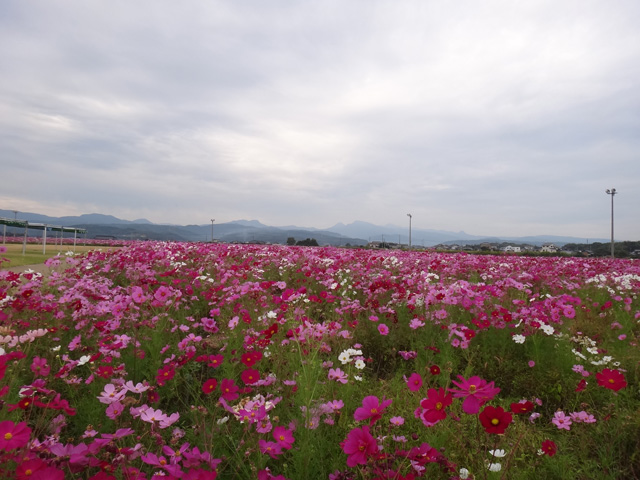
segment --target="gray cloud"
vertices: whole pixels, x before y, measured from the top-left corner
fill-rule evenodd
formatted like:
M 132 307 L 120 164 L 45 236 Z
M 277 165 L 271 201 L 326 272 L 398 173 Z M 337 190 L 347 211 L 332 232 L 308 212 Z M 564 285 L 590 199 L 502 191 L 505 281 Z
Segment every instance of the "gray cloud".
M 157 222 L 206 223 L 212 216 L 220 221 L 254 217 L 266 223 L 324 227 L 357 219 L 383 224 L 403 222 L 410 211 L 416 227 L 505 235 L 552 234 L 607 238 L 610 202 L 603 190 L 616 187 L 617 238 L 640 239 L 639 188 L 640 74 L 640 5 L 630 0 L 612 4 L 600 1 L 470 2 L 260 2 L 256 1 L 172 2 L 22 2 L 11 0 L 0 4 L 0 153 L 3 208 L 63 215 L 96 211 L 131 219 L 145 217 Z

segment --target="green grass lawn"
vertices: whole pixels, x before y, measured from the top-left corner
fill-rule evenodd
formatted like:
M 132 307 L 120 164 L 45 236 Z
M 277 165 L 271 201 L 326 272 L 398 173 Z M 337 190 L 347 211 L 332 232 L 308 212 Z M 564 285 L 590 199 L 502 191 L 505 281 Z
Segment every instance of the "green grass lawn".
M 47 245 L 46 249 L 46 253 L 42 254 L 42 245 L 27 244 L 25 254 L 22 253 L 22 244 L 6 244 L 7 251 L 0 254 L 0 258 L 6 259 L 0 262 L 0 269 L 28 265 L 34 265 L 43 263 L 48 259 L 59 255 L 63 256 L 69 251 L 74 251 L 74 247 L 66 245 Z M 75 253 L 80 254 L 97 248 L 106 249 L 114 247 L 79 246 L 78 244 L 75 248 Z

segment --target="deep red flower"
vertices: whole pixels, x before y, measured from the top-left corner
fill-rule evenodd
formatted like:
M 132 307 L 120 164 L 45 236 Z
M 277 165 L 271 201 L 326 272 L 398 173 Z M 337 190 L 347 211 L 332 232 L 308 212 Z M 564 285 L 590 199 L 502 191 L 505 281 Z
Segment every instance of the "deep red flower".
M 221 397 L 225 400 L 232 401 L 238 398 L 239 396 L 238 392 L 239 388 L 232 379 L 223 379 L 220 384 L 220 388 L 222 393 Z
M 257 363 L 262 357 L 263 355 L 262 353 L 258 351 L 253 351 L 255 352 L 247 352 L 241 355 L 241 362 L 245 364 L 247 367 L 251 367 Z
M 512 416 L 509 412 L 505 412 L 502 407 L 498 407 L 486 406 L 479 415 L 480 421 L 486 432 L 492 434 L 503 434 L 512 421 Z
M 599 385 L 617 392 L 618 391 L 627 386 L 627 383 L 623 374 L 623 373 L 618 370 L 614 370 L 605 368 L 600 372 L 596 374 L 596 378 Z
M 163 386 L 168 381 L 172 379 L 175 375 L 175 370 L 172 364 L 168 364 L 160 369 L 158 371 L 156 379 L 158 385 Z
M 202 390 L 205 394 L 209 394 L 211 393 L 216 389 L 217 385 L 217 380 L 214 378 L 206 380 L 202 386 Z
M 529 401 L 525 401 L 523 402 L 511 403 L 510 405 L 510 409 L 512 413 L 517 414 L 524 414 L 528 413 L 534 409 L 534 404 Z
M 241 378 L 243 382 L 247 385 L 251 385 L 255 383 L 260 380 L 260 374 L 258 370 L 254 369 L 248 368 L 241 373 Z
M 440 367 L 437 365 L 433 365 L 430 367 L 429 368 L 431 375 L 439 375 L 441 372 Z
M 557 447 L 555 443 L 551 440 L 548 439 L 543 441 L 541 445 L 541 449 L 544 453 L 545 454 L 551 457 L 555 455 L 557 451 Z
M 112 366 L 108 366 L 102 365 L 96 369 L 96 375 L 97 375 L 103 378 L 108 379 L 112 377 L 113 375 L 114 369 Z
M 583 378 L 584 379 L 581 379 L 577 386 L 575 390 L 577 392 L 581 392 L 585 390 L 587 385 L 587 381 Z
M 437 390 L 434 388 L 429 389 L 427 398 L 422 400 L 420 405 L 424 410 L 421 417 L 428 422 L 434 424 L 447 417 L 446 409 L 447 406 L 451 405 L 453 398 L 452 394 L 446 394 L 444 388 L 440 388 Z

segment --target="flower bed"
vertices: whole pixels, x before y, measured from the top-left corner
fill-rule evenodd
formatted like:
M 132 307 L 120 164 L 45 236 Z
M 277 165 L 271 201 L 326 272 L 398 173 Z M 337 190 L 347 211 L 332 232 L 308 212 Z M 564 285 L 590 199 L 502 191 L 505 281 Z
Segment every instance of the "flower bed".
M 638 355 L 640 263 L 632 260 L 512 257 L 326 248 L 144 242 L 113 251 L 50 260 L 53 274 L 0 272 L 0 477 L 9 479 L 66 478 L 114 479 L 313 478 L 331 479 L 488 478 L 631 478 L 640 474 L 639 441 Z

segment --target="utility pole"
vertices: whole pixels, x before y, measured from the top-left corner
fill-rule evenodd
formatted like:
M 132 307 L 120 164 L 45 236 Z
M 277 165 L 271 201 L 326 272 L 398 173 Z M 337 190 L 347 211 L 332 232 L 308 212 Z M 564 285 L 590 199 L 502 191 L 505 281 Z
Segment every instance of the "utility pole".
M 611 257 L 614 258 L 614 197 L 617 192 L 615 188 L 611 189 L 607 189 L 606 192 L 609 195 L 611 195 Z
M 211 219 L 211 241 L 213 244 L 213 233 L 214 223 L 215 219 Z
M 412 245 L 411 236 L 411 230 L 412 230 L 411 226 L 412 220 L 412 216 L 411 214 L 407 214 L 407 215 L 409 218 L 409 248 L 410 250 Z

